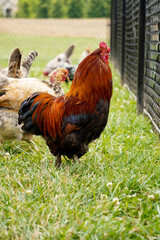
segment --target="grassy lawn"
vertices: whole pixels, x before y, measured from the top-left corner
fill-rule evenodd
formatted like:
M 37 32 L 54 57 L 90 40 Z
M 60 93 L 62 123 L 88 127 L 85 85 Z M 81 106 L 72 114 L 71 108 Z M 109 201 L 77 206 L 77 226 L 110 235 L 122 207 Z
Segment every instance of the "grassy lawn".
M 31 75 L 33 76 L 38 74 L 41 75 L 42 69 L 46 64 L 46 63 L 52 59 L 60 53 L 65 51 L 71 44 L 75 44 L 75 48 L 73 53 L 71 57 L 72 63 L 75 64 L 77 63 L 82 52 L 83 51 L 88 47 L 88 44 L 91 48 L 91 52 L 92 51 L 97 48 L 98 45 L 100 41 L 104 40 L 105 39 L 83 38 L 72 38 L 68 37 L 64 38 L 60 37 L 32 36 L 14 35 L 10 34 L 0 34 L 0 46 L 0 66 L 4 67 L 8 66 L 8 60 L 11 52 L 14 48 L 18 47 L 22 50 L 23 54 L 22 53 L 23 58 L 27 56 L 29 52 L 33 50 L 37 50 L 39 54 L 38 59 L 37 57 L 36 62 L 31 69 Z
M 60 239 L 80 239 L 95 240 L 100 239 L 105 240 L 109 239 L 113 240 L 122 239 L 147 239 L 151 240 L 160 239 L 160 143 L 158 137 L 153 131 L 149 120 L 141 115 L 137 116 L 136 111 L 136 102 L 127 89 L 121 86 L 119 77 L 112 66 L 114 89 L 112 100 L 108 124 L 100 138 L 91 144 L 88 153 L 81 158 L 81 163 L 74 164 L 63 159 L 63 166 L 61 170 L 56 170 L 53 163 L 54 158 L 50 153 L 45 143 L 41 137 L 35 137 L 34 141 L 39 149 L 37 152 L 31 145 L 25 142 L 6 142 L 0 146 L 0 169 L 1 173 L 0 198 L 0 239 Z M 73 61 L 77 61 L 80 52 L 85 48 L 86 44 L 90 43 L 92 49 L 97 48 L 99 41 L 92 39 L 83 39 L 84 43 L 81 46 L 80 39 L 65 39 L 32 37 L 27 37 L 24 41 L 22 36 L 14 37 L 16 36 L 5 35 L 0 40 L 0 45 L 10 38 L 12 42 L 12 47 L 10 50 L 4 43 L 4 47 L 0 49 L 0 54 L 3 66 L 7 65 L 8 57 L 11 50 L 15 47 L 21 47 L 26 55 L 32 48 L 31 40 L 37 41 L 37 49 L 39 49 L 40 53 L 32 68 L 31 75 L 41 77 L 41 72 L 47 61 L 51 59 L 53 53 L 57 53 L 60 51 L 54 45 L 54 40 L 57 47 L 56 41 L 63 42 L 64 49 L 71 43 L 76 43 L 80 47 L 74 54 Z M 63 86 L 67 92 L 69 85 L 63 85 Z M 45 50 L 41 47 L 45 42 Z

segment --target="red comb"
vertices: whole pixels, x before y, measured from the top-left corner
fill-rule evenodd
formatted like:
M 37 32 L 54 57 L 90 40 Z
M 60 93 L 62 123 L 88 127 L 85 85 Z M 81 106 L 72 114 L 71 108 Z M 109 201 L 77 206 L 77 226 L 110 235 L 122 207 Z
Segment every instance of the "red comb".
M 107 50 L 109 54 L 111 50 L 111 49 L 108 47 Z
M 108 50 L 107 44 L 104 42 L 100 42 L 99 45 L 100 48 L 107 48 Z
M 68 69 L 65 69 L 67 73 L 68 75 L 69 73 Z

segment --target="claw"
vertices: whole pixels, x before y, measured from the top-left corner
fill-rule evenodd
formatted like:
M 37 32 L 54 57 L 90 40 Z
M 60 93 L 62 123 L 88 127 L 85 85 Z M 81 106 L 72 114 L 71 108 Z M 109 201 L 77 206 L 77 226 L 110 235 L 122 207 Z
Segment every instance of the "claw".
M 58 170 L 59 169 L 62 163 L 61 159 L 61 155 L 58 155 L 55 162 L 55 166 Z
M 80 161 L 77 155 L 74 155 L 73 160 L 74 158 L 74 162 L 76 162 L 77 161 L 80 165 Z

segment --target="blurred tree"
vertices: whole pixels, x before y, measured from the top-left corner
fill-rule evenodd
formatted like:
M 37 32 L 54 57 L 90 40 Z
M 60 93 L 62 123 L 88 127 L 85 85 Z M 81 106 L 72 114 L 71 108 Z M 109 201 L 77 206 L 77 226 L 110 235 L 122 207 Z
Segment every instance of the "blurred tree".
M 38 1 L 36 0 L 32 0 L 32 3 L 30 0 L 29 7 L 29 17 L 32 18 L 36 18 L 37 16 L 37 11 L 34 10 L 37 9 L 38 5 Z
M 18 17 L 29 18 L 29 4 L 28 0 L 19 0 L 18 3 L 18 8 L 19 10 L 16 15 Z
M 79 18 L 83 17 L 83 7 L 82 0 L 70 0 L 69 4 L 68 5 L 68 17 L 71 18 Z
M 35 10 L 37 19 L 38 18 L 47 18 L 48 16 L 48 11 L 50 4 L 50 0 L 36 0 L 37 2 L 37 8 Z
M 64 17 L 63 4 L 61 0 L 56 0 L 56 1 L 51 3 L 49 13 L 49 17 L 60 18 Z
M 88 17 L 94 18 L 103 17 L 109 17 L 107 16 L 108 12 L 109 11 L 107 11 L 109 7 L 109 0 L 90 0 L 88 10 Z
M 0 17 L 3 17 L 2 11 L 2 7 L 0 5 Z
M 111 0 L 30 0 L 32 1 L 24 0 L 19 0 L 18 3 L 18 10 L 17 15 L 18 17 L 31 18 L 48 18 L 46 17 L 62 18 L 66 17 L 73 18 L 80 18 L 84 17 L 88 18 L 103 17 L 109 17 L 110 15 L 110 8 Z
M 106 14 L 105 17 L 110 18 L 111 17 L 110 13 L 111 15 L 111 0 L 107 0 L 106 2 L 105 0 L 105 10 L 106 8 L 105 13 Z
M 83 16 L 84 18 L 88 18 L 88 9 L 90 0 L 81 0 L 83 1 L 82 5 L 83 3 Z
M 64 18 L 68 18 L 68 9 L 69 1 L 71 0 L 61 0 L 62 2 L 62 8 L 63 16 Z

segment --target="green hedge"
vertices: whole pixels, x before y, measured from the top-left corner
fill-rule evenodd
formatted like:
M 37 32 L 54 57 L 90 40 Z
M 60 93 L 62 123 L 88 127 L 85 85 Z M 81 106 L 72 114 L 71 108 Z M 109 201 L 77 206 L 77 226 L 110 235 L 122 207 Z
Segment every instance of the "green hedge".
M 18 10 L 16 14 L 17 17 L 26 18 L 84 18 L 105 17 L 109 17 L 110 15 L 110 0 L 34 0 L 30 1 L 26 0 L 19 0 L 18 3 Z

